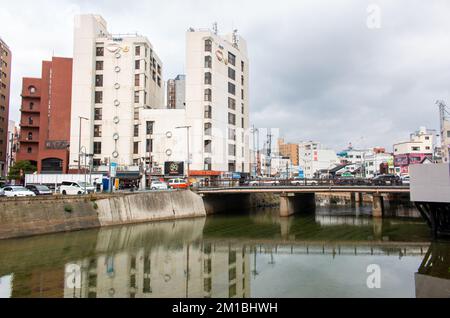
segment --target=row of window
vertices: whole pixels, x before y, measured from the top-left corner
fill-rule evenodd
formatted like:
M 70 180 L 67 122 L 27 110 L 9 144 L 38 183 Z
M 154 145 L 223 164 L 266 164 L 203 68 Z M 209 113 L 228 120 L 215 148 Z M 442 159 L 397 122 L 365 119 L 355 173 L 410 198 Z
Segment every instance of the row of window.
M 98 138 L 102 137 L 102 125 L 94 125 L 94 137 Z M 146 123 L 146 135 L 151 135 L 153 134 L 153 130 L 154 122 L 148 121 Z M 94 114 L 94 120 L 102 120 L 102 109 L 100 108 L 96 108 Z M 134 137 L 139 137 L 139 126 L 141 125 L 134 125 Z

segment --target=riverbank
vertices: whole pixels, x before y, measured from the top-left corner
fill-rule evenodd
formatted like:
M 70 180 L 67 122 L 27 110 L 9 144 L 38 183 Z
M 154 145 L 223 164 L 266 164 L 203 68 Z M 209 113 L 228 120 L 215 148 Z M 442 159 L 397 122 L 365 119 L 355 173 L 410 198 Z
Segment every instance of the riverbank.
M 198 217 L 205 217 L 206 213 L 202 198 L 191 191 L 168 191 L 166 192 L 151 192 L 131 194 L 97 195 L 78 197 L 59 196 L 55 197 L 18 198 L 0 200 L 0 239 L 16 238 L 44 234 L 82 230 L 109 226 Z

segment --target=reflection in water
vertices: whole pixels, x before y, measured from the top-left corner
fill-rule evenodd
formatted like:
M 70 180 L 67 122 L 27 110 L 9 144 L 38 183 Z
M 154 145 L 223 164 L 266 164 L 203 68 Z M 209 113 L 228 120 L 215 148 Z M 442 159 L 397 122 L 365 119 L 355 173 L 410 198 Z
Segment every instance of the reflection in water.
M 78 298 L 167 297 L 174 298 L 197 297 L 368 297 L 450 297 L 449 288 L 450 245 L 446 243 L 429 243 L 428 227 L 420 220 L 391 218 L 376 220 L 366 216 L 363 206 L 358 216 L 350 215 L 341 209 L 333 213 L 319 208 L 315 215 L 279 218 L 273 210 L 264 210 L 246 215 L 215 216 L 204 219 L 185 220 L 118 227 L 0 242 L 0 297 L 59 297 Z M 367 288 L 367 266 L 377 263 L 381 269 L 381 289 Z

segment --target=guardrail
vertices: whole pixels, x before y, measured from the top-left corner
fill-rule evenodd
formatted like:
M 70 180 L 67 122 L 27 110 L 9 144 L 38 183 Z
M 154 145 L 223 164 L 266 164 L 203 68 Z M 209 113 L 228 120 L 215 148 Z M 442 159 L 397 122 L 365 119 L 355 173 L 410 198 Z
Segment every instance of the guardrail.
M 367 186 L 374 187 L 378 186 L 387 187 L 391 187 L 402 186 L 407 187 L 410 185 L 406 183 L 405 184 L 400 181 L 376 181 L 369 179 L 263 179 L 249 180 L 227 179 L 223 179 L 219 180 L 212 180 L 208 182 L 202 181 L 195 185 L 197 188 L 225 188 L 248 187 L 315 187 L 313 186 L 321 187 L 328 186 L 326 187 L 347 186 Z

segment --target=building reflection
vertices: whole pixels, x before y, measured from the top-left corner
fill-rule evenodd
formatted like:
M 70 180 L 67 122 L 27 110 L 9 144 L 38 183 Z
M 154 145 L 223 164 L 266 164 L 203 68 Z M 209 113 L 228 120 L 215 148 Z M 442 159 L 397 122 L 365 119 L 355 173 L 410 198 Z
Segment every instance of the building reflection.
M 426 254 L 420 267 L 415 275 L 416 297 L 419 298 L 450 298 L 450 249 L 448 243 L 433 243 Z
M 92 258 L 88 258 L 72 263 L 66 264 L 66 274 L 68 267 L 79 266 L 81 278 L 80 286 L 71 286 L 67 283 L 64 292 L 64 297 L 69 298 L 202 298 L 236 298 L 243 298 L 250 297 L 250 266 L 249 253 L 245 247 L 234 247 L 230 245 L 200 243 L 186 244 L 175 248 L 169 248 L 165 246 L 138 249 L 134 252 L 127 251 L 102 255 Z

